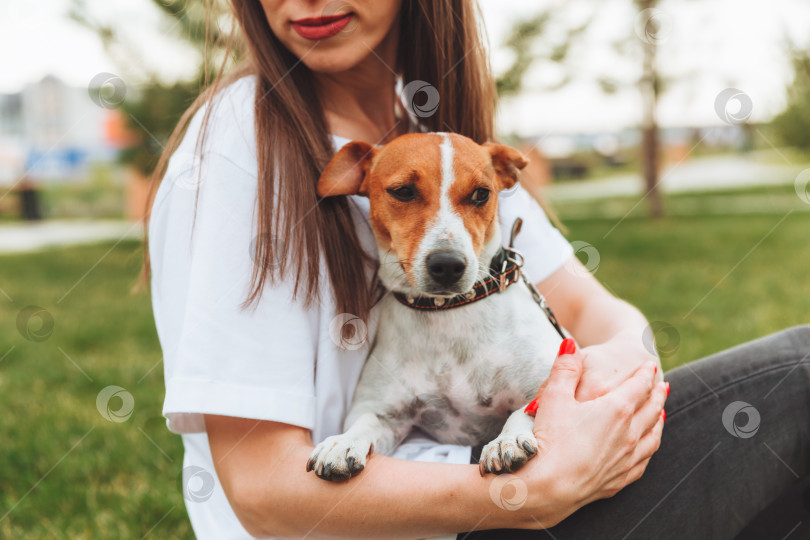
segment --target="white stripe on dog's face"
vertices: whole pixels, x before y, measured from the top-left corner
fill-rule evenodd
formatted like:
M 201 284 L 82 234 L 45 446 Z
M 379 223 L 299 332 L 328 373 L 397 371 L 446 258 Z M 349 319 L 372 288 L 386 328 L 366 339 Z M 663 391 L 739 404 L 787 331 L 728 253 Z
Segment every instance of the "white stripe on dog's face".
M 451 203 L 449 192 L 456 180 L 454 168 L 454 149 L 449 134 L 441 133 L 442 141 L 440 146 L 441 154 L 441 174 L 439 208 L 434 220 L 428 227 L 418 249 L 414 266 L 414 279 L 416 287 L 423 291 L 440 294 L 445 292 L 451 295 L 469 290 L 476 280 L 478 268 L 476 255 L 470 235 L 464 224 L 464 220 Z M 465 266 L 463 274 L 457 282 L 448 287 L 437 282 L 429 273 L 427 259 L 432 253 L 445 253 L 449 256 L 455 255 Z

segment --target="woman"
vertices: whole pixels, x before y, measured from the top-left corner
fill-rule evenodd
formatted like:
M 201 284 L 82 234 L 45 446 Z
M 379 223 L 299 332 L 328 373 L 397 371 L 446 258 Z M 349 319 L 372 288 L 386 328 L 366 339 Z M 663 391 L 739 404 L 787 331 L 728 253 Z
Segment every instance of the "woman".
M 359 197 L 316 199 L 314 182 L 336 148 L 353 138 L 382 144 L 411 130 L 456 131 L 481 142 L 493 138 L 493 86 L 472 0 L 359 0 L 343 2 L 233 0 L 233 9 L 247 45 L 248 65 L 212 87 L 185 115 L 156 174 L 163 177 L 149 220 L 153 305 L 165 361 L 166 396 L 163 410 L 171 430 L 183 434 L 185 503 L 196 534 L 201 538 L 284 537 L 425 537 L 484 529 L 548 529 L 556 537 L 664 537 L 694 534 L 730 537 L 795 479 L 780 460 L 797 474 L 806 475 L 809 427 L 806 365 L 798 363 L 810 345 L 808 328 L 786 331 L 668 373 L 672 394 L 665 414 L 662 408 L 669 390 L 642 337 L 648 324 L 636 309 L 609 294 L 580 266 L 568 245 L 522 188 L 499 201 L 500 219 L 506 224 L 519 214 L 525 222 L 516 247 L 526 255 L 526 269 L 582 349 L 559 357 L 547 383 L 540 389 L 535 427 L 540 453 L 515 475 L 479 477 L 475 449 L 441 445 L 414 434 L 392 457 L 374 455 L 362 475 L 340 484 L 326 482 L 304 471 L 313 443 L 339 431 L 375 329 L 374 241 L 368 226 L 368 201 Z M 762 420 L 755 440 L 734 436 L 734 423 L 723 425 L 723 408 L 737 401 L 753 402 Z M 415 81 L 440 103 L 400 104 L 396 92 L 398 75 L 406 89 Z M 354 330 L 352 347 L 334 336 Z

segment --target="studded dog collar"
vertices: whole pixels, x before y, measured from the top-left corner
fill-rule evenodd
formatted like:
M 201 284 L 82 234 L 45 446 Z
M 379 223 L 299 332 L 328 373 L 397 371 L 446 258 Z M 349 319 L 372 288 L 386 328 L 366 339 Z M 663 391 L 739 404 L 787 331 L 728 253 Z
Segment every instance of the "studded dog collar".
M 474 302 L 490 295 L 504 290 L 510 285 L 518 280 L 520 276 L 521 266 L 513 258 L 508 257 L 506 249 L 501 248 L 493 259 L 493 264 L 490 268 L 490 276 L 477 282 L 471 290 L 466 293 L 458 295 L 448 299 L 444 298 L 421 296 L 411 296 L 398 292 L 393 293 L 397 300 L 408 307 L 421 310 L 447 310 Z M 501 272 L 493 271 L 493 267 L 497 258 L 504 258 L 505 269 Z
M 449 299 L 423 296 L 412 296 L 397 292 L 393 293 L 394 297 L 402 304 L 413 309 L 428 311 L 446 310 L 466 305 L 484 298 L 492 294 L 504 291 L 507 287 L 522 278 L 536 303 L 541 307 L 554 328 L 563 338 L 567 337 L 560 326 L 555 316 L 547 304 L 545 299 L 531 282 L 522 270 L 523 262 L 523 255 L 514 248 L 514 241 L 522 226 L 522 220 L 519 216 L 512 225 L 508 247 L 500 247 L 491 260 L 489 276 L 482 280 L 476 282 L 473 288 L 466 293 L 455 296 Z

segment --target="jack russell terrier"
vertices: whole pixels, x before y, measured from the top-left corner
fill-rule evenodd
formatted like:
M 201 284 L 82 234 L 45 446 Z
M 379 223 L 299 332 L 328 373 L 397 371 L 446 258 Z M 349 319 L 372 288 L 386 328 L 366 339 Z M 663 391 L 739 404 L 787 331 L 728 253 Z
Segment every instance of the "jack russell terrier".
M 519 172 L 528 162 L 515 148 L 493 143 L 478 144 L 462 135 L 445 133 L 404 134 L 380 148 L 358 140 L 345 144 L 336 154 L 318 179 L 317 194 L 322 197 L 355 194 L 370 198 L 370 222 L 379 249 L 379 279 L 391 293 L 381 300 L 380 321 L 374 346 L 362 370 L 344 426 L 344 434 L 329 437 L 315 447 L 306 466 L 324 480 L 343 481 L 361 472 L 371 452 L 389 454 L 416 426 L 441 443 L 476 446 L 488 442 L 480 456 L 480 474 L 514 472 L 537 453 L 532 417 L 523 411 L 549 373 L 564 335 L 536 289 L 521 271 L 522 255 L 510 247 L 520 227 L 519 218 L 512 229 L 510 246 L 502 248 L 496 194 L 515 185 Z

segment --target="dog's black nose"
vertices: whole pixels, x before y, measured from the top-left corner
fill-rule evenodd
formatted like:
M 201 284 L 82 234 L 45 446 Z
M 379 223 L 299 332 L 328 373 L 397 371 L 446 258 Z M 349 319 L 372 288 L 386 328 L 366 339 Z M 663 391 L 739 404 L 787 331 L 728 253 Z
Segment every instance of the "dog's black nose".
M 451 251 L 437 251 L 428 255 L 426 261 L 429 274 L 436 282 L 444 286 L 450 286 L 457 282 L 463 274 L 466 266 L 466 262 L 463 257 Z

